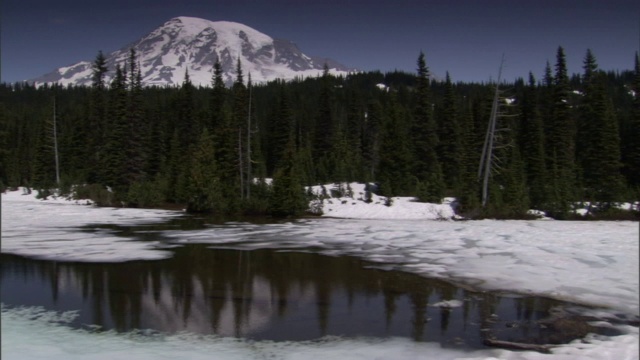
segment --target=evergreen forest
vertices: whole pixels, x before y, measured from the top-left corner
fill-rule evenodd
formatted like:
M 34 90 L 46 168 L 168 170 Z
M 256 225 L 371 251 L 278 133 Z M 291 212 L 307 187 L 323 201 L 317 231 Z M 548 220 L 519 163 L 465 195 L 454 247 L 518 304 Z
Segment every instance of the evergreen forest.
M 0 188 L 37 188 L 43 196 L 54 189 L 107 206 L 185 208 L 192 212 L 227 214 L 270 214 L 276 216 L 299 216 L 307 212 L 312 195 L 304 186 L 346 182 L 371 183 L 370 189 L 383 196 L 413 196 L 418 201 L 438 203 L 445 197 L 456 197 L 458 214 L 469 217 L 525 218 L 528 209 L 538 209 L 557 219 L 574 218 L 573 205 L 588 202 L 591 215 L 597 218 L 621 218 L 616 203 L 640 201 L 640 61 L 637 54 L 629 59 L 630 71 L 615 72 L 599 70 L 595 54 L 587 49 L 580 74 L 568 74 L 563 47 L 558 47 L 554 64 L 547 63 L 540 79 L 531 73 L 512 82 L 491 83 L 465 83 L 431 77 L 424 53 L 417 57 L 416 72 L 362 72 L 336 77 L 326 70 L 320 77 L 254 84 L 238 60 L 234 85 L 225 86 L 220 65 L 215 65 L 210 87 L 195 87 L 187 77 L 180 87 L 143 87 L 137 53 L 132 49 L 126 66 L 115 68 L 115 78 L 107 84 L 105 56 L 99 52 L 93 64 L 92 87 L 48 85 L 37 87 L 28 83 L 0 84 Z M 493 110 L 498 114 L 491 152 L 492 161 L 487 202 L 483 204 L 479 167 Z

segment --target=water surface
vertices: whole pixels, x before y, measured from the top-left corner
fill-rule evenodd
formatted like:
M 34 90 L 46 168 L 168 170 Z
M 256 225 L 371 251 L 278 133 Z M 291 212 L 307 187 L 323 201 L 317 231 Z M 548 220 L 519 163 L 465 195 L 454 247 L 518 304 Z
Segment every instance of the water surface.
M 536 322 L 549 316 L 550 309 L 572 305 L 545 298 L 471 291 L 445 282 L 396 271 L 388 271 L 372 268 L 370 263 L 348 256 L 333 257 L 311 253 L 270 250 L 244 250 L 211 249 L 203 245 L 189 245 L 173 249 L 175 254 L 171 259 L 155 261 L 136 261 L 116 264 L 94 263 L 69 263 L 28 259 L 12 255 L 1 254 L 0 283 L 3 304 L 11 306 L 40 306 L 54 310 L 81 310 L 71 326 L 107 330 L 128 331 L 140 328 L 151 333 L 174 333 L 182 331 L 240 337 L 259 340 L 312 340 L 328 335 L 347 337 L 405 337 L 420 341 L 434 341 L 448 347 L 479 348 L 487 336 L 512 341 L 544 342 L 549 333 Z

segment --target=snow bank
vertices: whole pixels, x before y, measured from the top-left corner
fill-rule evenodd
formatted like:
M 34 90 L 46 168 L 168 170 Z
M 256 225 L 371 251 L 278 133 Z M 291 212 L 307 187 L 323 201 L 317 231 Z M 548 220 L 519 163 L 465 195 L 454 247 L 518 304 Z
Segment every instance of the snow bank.
M 159 242 L 143 242 L 117 236 L 107 229 L 94 232 L 81 232 L 80 228 L 91 224 L 102 225 L 112 224 L 127 225 L 153 224 L 183 214 L 173 211 L 120 208 L 100 208 L 92 205 L 74 206 L 68 205 L 86 204 L 86 200 L 72 200 L 61 197 L 50 197 L 46 200 L 36 199 L 37 191 L 27 194 L 23 189 L 2 194 L 2 252 L 42 259 L 65 261 L 104 262 L 118 262 L 134 260 L 151 260 L 171 257 L 171 252 L 159 250 Z
M 452 198 L 446 198 L 443 204 L 437 204 L 416 202 L 414 197 L 391 197 L 391 206 L 386 206 L 387 198 L 372 193 L 369 203 L 366 200 L 365 184 L 359 183 L 343 183 L 342 190 L 335 184 L 330 184 L 312 187 L 312 192 L 317 195 L 325 195 L 331 197 L 311 203 L 311 208 L 320 208 L 323 216 L 354 219 L 417 219 L 428 220 L 457 218 L 452 205 Z M 337 194 L 343 191 L 347 194 Z

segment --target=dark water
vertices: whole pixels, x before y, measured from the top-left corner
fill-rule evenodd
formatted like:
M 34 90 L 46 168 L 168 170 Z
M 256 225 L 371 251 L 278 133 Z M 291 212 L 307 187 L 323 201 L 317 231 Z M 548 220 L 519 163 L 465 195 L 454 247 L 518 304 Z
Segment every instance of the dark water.
M 538 320 L 549 317 L 551 308 L 573 308 L 573 305 L 546 298 L 469 291 L 446 282 L 395 271 L 387 271 L 371 268 L 371 264 L 352 257 L 332 257 L 310 253 L 268 250 L 247 251 L 211 248 L 203 245 L 187 245 L 172 249 L 174 256 L 170 259 L 155 261 L 136 261 L 116 264 L 98 263 L 69 263 L 28 259 L 6 254 L 0 255 L 0 286 L 2 303 L 9 306 L 41 306 L 51 310 L 81 310 L 71 326 L 128 331 L 134 329 L 148 329 L 152 332 L 173 333 L 181 331 L 242 337 L 259 340 L 307 340 L 329 335 L 349 337 L 407 337 L 419 341 L 436 341 L 447 347 L 480 348 L 488 335 L 501 340 L 545 343 L 550 335 L 548 330 L 538 324 Z M 162 234 L 143 226 L 140 241 L 157 239 Z M 443 300 L 458 300 L 461 306 L 450 308 L 433 306 Z M 113 231 L 128 235 L 136 234 L 137 229 L 112 227 Z M 185 225 L 177 223 L 167 223 L 165 228 Z

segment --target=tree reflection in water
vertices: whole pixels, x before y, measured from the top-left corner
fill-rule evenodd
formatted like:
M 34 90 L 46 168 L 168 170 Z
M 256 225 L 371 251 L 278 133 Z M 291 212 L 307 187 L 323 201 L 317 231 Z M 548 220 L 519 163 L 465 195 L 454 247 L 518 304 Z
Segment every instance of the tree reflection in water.
M 351 257 L 331 257 L 312 253 L 268 250 L 243 251 L 207 248 L 203 245 L 188 245 L 174 249 L 176 255 L 168 260 L 127 262 L 117 264 L 71 263 L 31 260 L 3 254 L 0 277 L 3 303 L 11 306 L 38 305 L 57 310 L 81 310 L 73 326 L 96 324 L 105 329 L 128 331 L 132 329 L 148 329 L 169 333 L 182 331 L 257 339 L 288 340 L 316 339 L 325 335 L 348 336 L 400 336 L 413 338 L 417 341 L 437 341 L 445 346 L 480 347 L 489 332 L 508 341 L 536 338 L 540 330 L 536 320 L 547 317 L 549 309 L 563 304 L 557 301 L 539 297 L 503 297 L 490 293 L 469 291 L 439 280 L 427 279 L 407 273 L 369 268 L 370 264 Z M 435 302 L 459 299 L 463 305 L 454 308 L 434 307 Z M 519 325 L 506 327 L 507 322 Z

